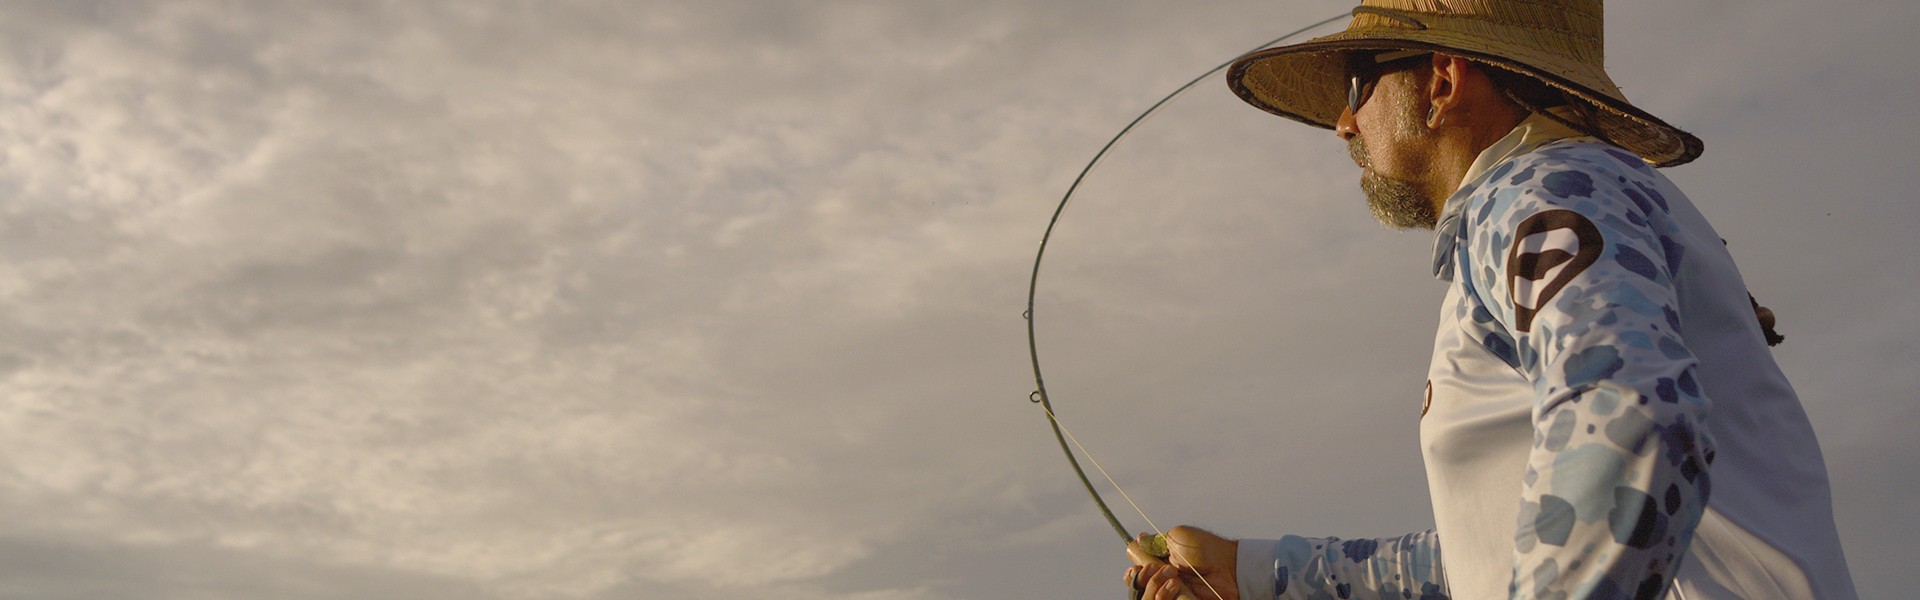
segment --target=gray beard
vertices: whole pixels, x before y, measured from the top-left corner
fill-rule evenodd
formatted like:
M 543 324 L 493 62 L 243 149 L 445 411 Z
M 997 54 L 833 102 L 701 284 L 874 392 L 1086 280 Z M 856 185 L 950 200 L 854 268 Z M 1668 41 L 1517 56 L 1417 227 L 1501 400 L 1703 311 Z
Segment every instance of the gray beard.
M 1369 169 L 1362 174 L 1361 187 L 1371 212 L 1378 221 L 1390 229 L 1403 230 L 1418 228 L 1431 230 L 1437 225 L 1438 213 L 1416 184 L 1410 181 L 1385 177 Z M 1349 139 L 1349 150 L 1353 158 L 1365 168 L 1370 166 L 1370 160 L 1360 137 L 1356 136 Z

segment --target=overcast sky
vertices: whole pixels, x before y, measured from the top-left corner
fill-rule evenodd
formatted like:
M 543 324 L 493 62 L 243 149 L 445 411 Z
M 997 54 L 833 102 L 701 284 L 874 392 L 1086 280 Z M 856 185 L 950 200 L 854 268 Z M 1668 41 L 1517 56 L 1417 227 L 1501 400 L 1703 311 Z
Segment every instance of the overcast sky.
M 1349 1 L 176 2 L 0 1 L 0 598 L 864 599 L 1121 598 L 1122 548 L 1071 476 L 1035 404 L 1021 316 L 1033 253 L 1060 193 L 1107 138 L 1165 92 L 1262 41 L 1349 9 Z M 1415 436 L 1428 349 L 1443 285 L 1428 274 L 1430 234 L 1383 231 L 1362 208 L 1355 170 L 1332 135 L 1246 108 L 1213 79 L 1146 124 L 1095 172 L 1063 219 L 1039 282 L 1040 353 L 1060 416 L 1159 525 L 1204 524 L 1232 536 L 1392 536 L 1432 526 Z M 1667 172 L 1713 221 L 1788 340 L 1776 350 L 1823 439 L 1849 559 L 1864 598 L 1903 597 L 1920 585 L 1911 538 L 1920 528 L 1920 267 L 1909 257 L 1920 207 L 1911 152 L 1920 129 L 1919 4 L 1901 0 L 1616 2 L 1608 16 L 1609 68 L 1635 103 L 1705 139 L 1704 158 Z

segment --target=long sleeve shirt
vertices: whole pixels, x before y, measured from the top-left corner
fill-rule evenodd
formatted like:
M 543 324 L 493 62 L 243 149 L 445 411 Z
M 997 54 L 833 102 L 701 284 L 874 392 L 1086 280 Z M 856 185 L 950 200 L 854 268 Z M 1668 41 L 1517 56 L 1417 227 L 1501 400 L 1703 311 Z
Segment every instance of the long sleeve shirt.
M 1519 598 L 1850 599 L 1855 596 L 1833 523 L 1825 468 L 1810 425 L 1792 389 L 1771 358 L 1742 281 L 1720 238 L 1676 186 L 1636 156 L 1535 116 L 1483 153 L 1445 207 L 1436 230 L 1434 274 L 1447 284 L 1421 418 L 1422 447 L 1436 522 L 1435 530 L 1394 538 L 1351 540 L 1289 536 L 1276 540 L 1242 540 L 1239 566 L 1242 598 Z

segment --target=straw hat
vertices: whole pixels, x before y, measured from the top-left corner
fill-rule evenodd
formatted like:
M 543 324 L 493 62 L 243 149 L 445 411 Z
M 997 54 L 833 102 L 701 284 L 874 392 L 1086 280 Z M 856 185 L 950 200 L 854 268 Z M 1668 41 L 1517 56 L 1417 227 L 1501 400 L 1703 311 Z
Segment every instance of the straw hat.
M 1426 50 L 1464 57 L 1535 78 L 1564 94 L 1585 117 L 1585 129 L 1662 167 L 1683 164 L 1699 157 L 1704 147 L 1699 139 L 1630 104 L 1604 70 L 1602 0 L 1363 0 L 1345 31 L 1294 45 L 1256 51 L 1237 60 L 1227 73 L 1229 85 L 1244 101 L 1271 113 L 1331 130 L 1346 105 L 1348 54 L 1359 51 Z

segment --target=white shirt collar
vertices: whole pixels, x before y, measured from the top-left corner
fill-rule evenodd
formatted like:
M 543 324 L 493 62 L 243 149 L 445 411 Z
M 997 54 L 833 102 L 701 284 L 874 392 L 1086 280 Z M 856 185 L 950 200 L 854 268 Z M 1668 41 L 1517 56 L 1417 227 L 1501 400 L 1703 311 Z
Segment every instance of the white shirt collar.
M 1545 115 L 1534 113 L 1515 126 L 1513 130 L 1480 153 L 1464 175 L 1459 186 L 1464 187 L 1477 179 L 1489 169 L 1514 156 L 1531 150 L 1541 144 L 1550 141 L 1587 136 Z M 1565 110 L 1563 107 L 1549 110 Z

